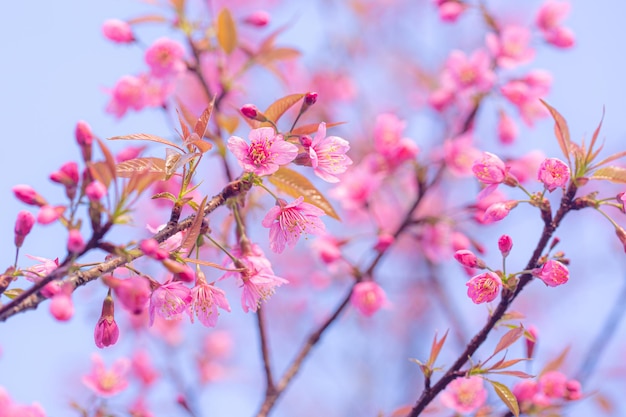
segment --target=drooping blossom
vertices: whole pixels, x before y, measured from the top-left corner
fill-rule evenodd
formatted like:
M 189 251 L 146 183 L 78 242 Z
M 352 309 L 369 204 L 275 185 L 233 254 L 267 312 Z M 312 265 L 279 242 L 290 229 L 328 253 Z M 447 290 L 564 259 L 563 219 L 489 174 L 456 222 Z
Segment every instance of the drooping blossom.
M 192 299 L 189 311 L 192 323 L 195 315 L 203 325 L 210 327 L 216 327 L 219 314 L 218 307 L 229 312 L 231 311 L 224 291 L 213 285 L 208 284 L 203 274 L 197 274 L 196 284 L 191 290 Z
M 459 413 L 465 414 L 475 412 L 486 403 L 487 396 L 487 392 L 484 386 L 483 379 L 478 376 L 472 376 L 465 378 L 458 378 L 452 381 L 440 395 L 441 401 L 443 405 Z
M 382 307 L 387 304 L 387 298 L 383 289 L 376 283 L 372 281 L 365 281 L 355 284 L 353 288 L 350 299 L 351 304 L 362 314 L 367 317 L 371 316 L 375 313 Z
M 114 317 L 114 303 L 109 291 L 103 303 L 101 315 L 95 327 L 94 334 L 94 340 L 97 347 L 102 348 L 114 345 L 118 341 L 119 335 L 119 329 Z
M 326 181 L 332 183 L 340 182 L 336 176 L 345 172 L 352 161 L 346 154 L 350 147 L 348 141 L 342 138 L 335 136 L 330 136 L 326 137 L 326 123 L 320 123 L 316 134 L 313 138 L 308 149 L 310 161 L 316 175 Z
M 105 37 L 110 40 L 117 43 L 131 43 L 135 41 L 131 26 L 127 22 L 117 19 L 108 19 L 103 23 L 102 27 L 102 31 Z
M 121 358 L 115 361 L 110 369 L 106 369 L 105 365 L 99 354 L 93 354 L 92 357 L 93 366 L 90 374 L 88 374 L 82 377 L 82 382 L 97 395 L 101 397 L 110 397 L 119 393 L 126 389 L 128 382 L 126 375 L 130 365 L 130 361 L 126 358 Z
M 184 60 L 185 51 L 183 46 L 178 42 L 168 38 L 162 37 L 153 42 L 146 51 L 144 57 L 146 62 L 150 68 L 151 74 L 157 78 L 162 78 L 176 75 L 184 71 L 186 67 Z
M 488 208 L 492 206 L 494 203 L 507 201 L 504 193 L 497 189 L 491 193 L 483 198 L 477 200 L 474 206 L 473 220 L 480 224 L 488 224 L 493 221 L 490 219 L 486 218 L 485 214 Z
M 565 188 L 569 181 L 570 177 L 570 170 L 567 164 L 556 158 L 546 158 L 541 164 L 538 171 L 538 178 L 544 185 L 547 190 L 551 192 L 557 188 Z
M 271 208 L 263 220 L 262 225 L 267 228 L 270 228 L 270 248 L 277 253 L 282 253 L 286 245 L 292 247 L 296 244 L 300 237 L 303 233 L 316 234 L 324 233 L 325 227 L 319 216 L 326 215 L 324 211 L 311 204 L 304 202 L 304 197 L 300 197 L 288 205 L 286 201 L 281 199 L 277 200 L 277 205 Z
M 475 276 L 469 280 L 466 284 L 468 288 L 468 292 L 467 293 L 471 300 L 476 304 L 493 301 L 499 294 L 502 282 L 499 276 L 492 272 L 486 272 Z
M 498 34 L 491 32 L 487 34 L 486 39 L 487 46 L 492 54 L 496 59 L 498 66 L 508 69 L 530 62 L 534 58 L 535 52 L 529 45 L 531 38 L 530 30 L 526 27 L 513 25 L 503 27 Z
M 102 278 L 106 285 L 112 288 L 117 298 L 127 310 L 136 315 L 140 314 L 149 302 L 151 293 L 149 281 L 145 278 L 140 276 L 135 276 L 125 279 L 121 279 L 108 275 Z
M 277 135 L 273 129 L 269 127 L 264 127 L 251 130 L 249 134 L 250 143 L 249 145 L 241 138 L 233 135 L 229 138 L 227 148 L 234 154 L 242 168 L 259 176 L 270 175 L 277 171 L 280 165 L 285 165 L 292 161 L 297 155 L 298 149 L 295 145 L 284 140 L 282 135 Z
M 161 285 L 153 291 L 150 298 L 149 313 L 151 326 L 154 322 L 156 314 L 167 320 L 175 319 L 186 312 L 192 300 L 191 292 L 189 288 L 185 286 L 183 282 L 179 281 L 170 281 Z
M 74 313 L 74 305 L 71 297 L 73 289 L 71 285 L 68 283 L 61 286 L 59 291 L 52 296 L 49 307 L 50 308 L 50 312 L 55 319 L 62 322 L 70 320 Z
M 569 277 L 569 272 L 567 267 L 562 263 L 558 261 L 554 260 L 548 260 L 542 267 L 534 270 L 533 275 L 542 280 L 547 286 L 554 287 L 564 284 L 568 281 Z

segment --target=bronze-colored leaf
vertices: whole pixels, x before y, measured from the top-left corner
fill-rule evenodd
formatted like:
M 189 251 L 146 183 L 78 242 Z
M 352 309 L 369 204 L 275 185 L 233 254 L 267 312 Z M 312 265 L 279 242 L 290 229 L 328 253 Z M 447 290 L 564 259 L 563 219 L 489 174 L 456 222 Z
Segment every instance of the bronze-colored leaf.
M 593 134 L 591 142 L 589 148 L 587 156 L 587 164 L 591 163 L 593 159 L 592 156 L 593 149 L 594 147 L 600 132 L 604 117 L 605 113 L 605 109 L 603 107 L 603 111 L 601 119 L 598 125 Z
M 569 130 L 567 123 L 565 119 L 558 111 L 543 100 L 540 99 L 543 105 L 548 109 L 552 116 L 555 122 L 555 126 L 554 128 L 556 137 L 559 145 L 563 154 L 570 164 L 571 166 L 570 155 L 570 146 L 571 142 Z
M 186 141 L 186 145 L 190 145 L 191 146 L 201 153 L 205 153 L 211 149 L 212 149 L 213 145 L 209 142 L 205 140 L 198 137 L 194 132 L 191 137 L 193 139 Z
M 162 15 L 152 14 L 154 15 L 146 15 L 127 20 L 127 24 L 131 25 L 143 23 L 161 23 L 169 21 Z
M 204 217 L 204 208 L 206 204 L 207 197 L 205 197 L 199 206 L 192 224 L 185 235 L 184 239 L 181 245 L 181 249 L 183 253 L 188 253 L 192 250 L 196 243 L 198 237 L 200 233 L 201 228 Z
M 512 376 L 525 379 L 527 378 L 531 378 L 534 376 L 527 373 L 520 371 L 510 370 L 506 370 L 504 371 L 491 371 L 488 373 L 492 374 L 505 375 Z
M 237 32 L 235 23 L 229 10 L 225 8 L 219 12 L 217 20 L 217 32 L 216 34 L 218 42 L 221 48 L 228 54 L 233 52 L 237 45 Z
M 510 346 L 515 342 L 521 337 L 523 336 L 524 332 L 524 328 L 521 326 L 509 330 L 506 334 L 504 334 L 498 343 L 492 355 L 495 355 Z
M 2 294 L 6 296 L 10 299 L 12 300 L 14 299 L 24 292 L 24 290 L 19 288 L 12 288 L 3 292 Z
M 293 135 L 299 135 L 297 136 L 308 135 L 317 132 L 320 123 L 316 123 L 312 124 L 309 124 L 298 127 L 289 132 Z M 347 123 L 345 122 L 335 122 L 333 123 L 327 123 L 326 126 L 327 129 L 333 127 Z
M 176 109 L 177 116 L 179 121 L 179 124 L 181 128 L 182 138 L 183 140 L 189 137 L 191 132 L 190 131 L 188 126 L 186 122 L 183 118 L 179 109 Z
M 165 178 L 165 160 L 161 158 L 151 157 L 144 157 L 127 160 L 116 165 L 116 169 L 117 175 L 125 178 L 129 178 L 136 174 L 141 172 L 160 173 L 163 179 Z
M 258 64 L 262 65 L 266 65 L 273 62 L 298 58 L 301 54 L 301 52 L 295 48 L 283 47 L 277 47 L 263 52 L 256 56 L 256 60 Z
M 143 193 L 146 189 L 156 182 L 164 179 L 164 173 L 160 172 L 141 171 L 132 175 L 127 183 L 124 188 L 123 193 L 125 195 L 129 195 L 133 192 L 136 192 L 138 196 Z
M 232 135 L 237 128 L 239 124 L 239 118 L 235 116 L 228 116 L 221 113 L 217 113 L 216 120 L 219 127 L 227 132 Z
M 490 370 L 503 369 L 507 368 L 521 362 L 528 361 L 528 359 L 524 358 L 521 358 L 517 359 L 507 360 L 503 359 L 499 361 L 490 368 L 489 367 Z
M 184 149 L 178 145 L 168 140 L 158 136 L 149 134 L 139 133 L 140 134 L 135 134 L 120 136 L 112 137 L 107 140 L 133 140 L 150 141 L 159 143 L 164 144 L 168 146 L 174 147 L 178 149 L 182 152 L 184 152 Z
M 199 138 L 203 138 L 213 110 L 214 99 L 209 105 L 202 113 L 196 122 L 194 127 L 194 131 L 198 136 Z
M 510 390 L 504 384 L 491 380 L 487 380 L 493 387 L 496 393 L 503 402 L 509 409 L 515 417 L 519 417 L 520 412 L 518 403 L 516 398 Z
M 98 143 L 101 150 L 105 158 L 105 164 L 110 174 L 112 179 L 115 180 L 116 178 L 116 165 L 115 160 L 110 150 L 106 146 L 103 141 L 97 138 Z
M 427 366 L 432 368 L 446 340 L 448 333 L 448 329 L 442 338 L 442 339 L 438 341 L 436 334 L 433 341 L 433 342 L 431 346 L 431 350 L 429 358 L 427 364 Z
M 305 94 L 292 94 L 281 98 L 277 100 L 268 107 L 264 114 L 267 118 L 275 123 L 277 123 L 281 116 L 290 108 L 303 98 Z M 269 122 L 268 124 L 263 125 L 270 126 Z
M 239 269 L 227 268 L 223 266 L 223 265 L 197 259 L 187 258 L 182 258 L 183 261 L 187 263 L 192 263 L 204 266 L 211 267 L 222 270 L 226 271 L 237 272 L 241 270 Z
M 619 167 L 615 166 L 608 166 L 597 169 L 589 179 L 603 180 L 607 180 L 616 183 L 626 183 L 626 168 Z
M 281 191 L 295 198 L 303 197 L 306 202 L 315 206 L 321 209 L 328 215 L 337 220 L 341 220 L 332 206 L 321 193 L 306 177 L 288 168 L 282 167 L 269 177 L 269 181 Z
M 88 166 L 91 177 L 96 180 L 105 185 L 106 188 L 108 189 L 113 179 L 111 172 L 106 162 L 102 161 L 96 162 L 89 162 Z
M 544 368 L 543 368 L 539 374 L 540 376 L 544 374 L 552 371 L 559 370 L 562 366 L 567 355 L 569 351 L 569 347 L 567 347 L 554 359 L 547 363 Z
M 617 153 L 616 153 L 606 158 L 594 165 L 593 166 L 592 168 L 599 167 L 606 164 L 622 158 L 626 155 L 626 151 L 622 151 Z

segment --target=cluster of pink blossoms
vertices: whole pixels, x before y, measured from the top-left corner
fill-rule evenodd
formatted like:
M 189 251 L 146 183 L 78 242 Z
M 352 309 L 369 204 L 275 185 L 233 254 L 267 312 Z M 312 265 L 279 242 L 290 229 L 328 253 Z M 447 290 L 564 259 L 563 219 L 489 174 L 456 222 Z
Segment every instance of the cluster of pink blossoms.
M 46 415 L 45 411 L 39 404 L 27 405 L 16 404 L 9 396 L 9 395 L 3 387 L 0 387 L 0 416 L 5 417 L 45 417 Z
M 513 387 L 512 392 L 516 397 L 522 411 L 528 412 L 532 410 L 537 411 L 553 407 L 559 403 L 565 401 L 574 401 L 582 398 L 582 392 L 580 382 L 574 379 L 569 379 L 562 373 L 558 371 L 551 371 L 543 374 L 537 380 L 531 379 L 526 379 L 519 382 Z

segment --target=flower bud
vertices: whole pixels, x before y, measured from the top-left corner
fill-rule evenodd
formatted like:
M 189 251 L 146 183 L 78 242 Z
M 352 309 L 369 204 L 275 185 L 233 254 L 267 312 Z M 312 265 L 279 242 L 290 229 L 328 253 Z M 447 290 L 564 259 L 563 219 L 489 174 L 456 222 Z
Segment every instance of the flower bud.
M 104 22 L 102 28 L 103 35 L 108 39 L 116 43 L 131 43 L 135 41 L 131 26 L 127 22 L 117 19 L 109 19 Z
M 526 328 L 528 335 L 525 336 L 526 352 L 526 358 L 533 358 L 534 351 L 538 336 L 538 332 L 535 326 L 530 325 L 527 329 Z
M 41 207 L 41 208 L 37 216 L 37 222 L 41 224 L 49 224 L 59 219 L 65 210 L 65 206 L 53 206 L 45 205 Z
M 486 267 L 483 261 L 478 258 L 474 253 L 469 250 L 462 249 L 464 250 L 459 250 L 455 252 L 454 257 L 459 263 L 465 267 L 470 268 L 478 268 L 482 269 Z
M 311 106 L 315 104 L 317 100 L 318 96 L 318 93 L 316 92 L 307 92 L 304 97 L 304 102 L 307 106 Z
M 244 23 L 254 26 L 259 27 L 263 27 L 270 23 L 270 14 L 263 10 L 259 10 L 249 15 L 244 19 Z
M 510 252 L 512 248 L 513 244 L 511 237 L 507 235 L 503 235 L 499 238 L 498 243 L 498 247 L 503 257 L 507 257 Z
M 78 229 L 71 229 L 69 232 L 67 247 L 68 251 L 72 253 L 80 253 L 85 250 L 86 245 L 80 232 Z
M 119 329 L 114 317 L 114 302 L 109 289 L 109 292 L 103 303 L 101 316 L 98 321 L 95 328 L 94 335 L 95 344 L 98 348 L 102 348 L 114 345 L 117 341 L 119 337 Z
M 91 182 L 85 189 L 85 193 L 89 200 L 94 202 L 99 200 L 106 195 L 107 191 L 106 186 L 100 182 L 96 180 Z
M 17 218 L 14 229 L 15 237 L 14 236 L 15 247 L 21 247 L 25 238 L 30 232 L 35 222 L 34 216 L 29 212 L 24 210 L 19 212 Z
M 533 271 L 533 275 L 540 279 L 548 286 L 554 287 L 560 285 L 564 284 L 568 281 L 569 277 L 569 272 L 566 266 L 562 263 L 558 261 L 554 260 L 549 260 L 540 268 L 538 268 Z
M 45 199 L 40 195 L 31 187 L 27 185 L 17 185 L 12 188 L 13 193 L 17 198 L 24 203 L 30 205 L 43 206 L 47 204 Z
M 242 106 L 240 110 L 242 114 L 246 117 L 250 119 L 255 120 L 262 122 L 266 122 L 268 120 L 258 109 L 255 105 L 251 104 L 247 104 L 243 106 Z

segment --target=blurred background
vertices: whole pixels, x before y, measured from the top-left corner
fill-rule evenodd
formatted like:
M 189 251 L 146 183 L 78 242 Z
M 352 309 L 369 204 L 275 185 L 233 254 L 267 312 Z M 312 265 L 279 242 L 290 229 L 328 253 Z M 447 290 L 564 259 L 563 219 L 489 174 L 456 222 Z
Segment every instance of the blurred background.
M 123 75 L 145 71 L 141 47 L 114 45 L 103 37 L 100 26 L 108 18 L 126 19 L 151 13 L 155 6 L 128 0 L 90 2 L 67 0 L 60 2 L 11 2 L 0 16 L 0 44 L 5 63 L 0 66 L 0 122 L 3 127 L 3 173 L 0 177 L 0 268 L 14 263 L 13 228 L 16 214 L 25 207 L 14 198 L 10 188 L 17 184 L 32 184 L 42 195 L 62 197 L 61 189 L 46 178 L 68 160 L 80 160 L 73 134 L 77 120 L 86 120 L 99 138 L 141 132 L 168 135 L 172 133 L 159 109 L 131 112 L 119 120 L 104 111 L 109 98 L 106 92 Z M 442 136 L 435 112 L 424 110 L 411 85 L 399 84 L 380 70 L 383 66 L 402 73 L 403 66 L 437 72 L 451 48 L 470 50 L 483 42 L 484 30 L 471 15 L 459 26 L 442 24 L 431 1 L 404 2 L 400 1 L 344 2 L 325 1 L 263 4 L 272 8 L 272 29 L 286 25 L 278 41 L 302 49 L 305 67 L 356 74 L 357 98 L 338 111 L 337 120 L 347 120 L 338 133 L 345 138 L 367 135 L 376 112 L 393 111 L 408 122 L 405 134 L 424 148 Z M 434 333 L 447 330 L 445 314 L 431 304 L 424 307 L 436 319 L 402 323 L 391 308 L 366 320 L 351 310 L 328 332 L 277 409 L 275 416 L 335 416 L 384 414 L 417 398 L 418 368 L 407 360 L 412 357 L 425 358 Z M 570 351 L 564 370 L 573 378 L 616 301 L 622 300 L 625 277 L 624 252 L 607 220 L 589 210 L 566 218 L 559 248 L 572 260 L 570 285 L 549 289 L 535 282 L 517 301 L 515 308 L 541 329 L 536 362 L 529 371 L 535 371 L 569 345 Z M 625 148 L 626 81 L 624 6 L 618 2 L 573 0 L 571 13 L 564 23 L 576 33 L 576 46 L 565 51 L 537 43 L 537 57 L 531 66 L 551 71 L 554 82 L 547 100 L 567 118 L 573 139 L 589 138 L 606 110 L 600 139 L 606 140 L 606 155 Z M 98 316 L 105 287 L 96 283 L 77 290 L 76 316 L 68 323 L 55 322 L 45 305 L 0 324 L 0 383 L 18 403 L 40 402 L 50 416 L 73 415 L 68 405 L 72 400 L 85 404 L 91 396 L 79 380 L 91 367 L 89 353 L 97 350 L 93 342 L 93 328 Z M 220 325 L 232 330 L 233 351 L 224 379 L 207 387 L 197 401 L 203 416 L 250 416 L 258 406 L 263 392 L 254 318 L 239 311 L 237 298 L 230 298 L 233 313 L 220 315 Z M 606 398 L 612 406 L 606 415 L 624 415 L 626 404 L 621 403 L 625 386 L 626 327 L 619 321 L 615 333 L 606 345 L 593 376 L 582 385 L 586 393 L 598 392 L 565 412 L 572 416 L 600 415 L 597 398 Z M 277 369 L 283 368 L 309 327 L 339 300 L 343 291 L 329 291 L 319 296 L 320 309 L 307 305 L 310 316 L 300 323 L 283 316 L 279 307 L 268 304 Z M 521 268 L 537 239 L 538 218 L 533 210 L 521 209 L 506 220 L 485 230 L 483 242 L 491 242 L 490 260 L 496 261 L 496 237 L 505 232 L 512 236 L 516 245 L 509 262 Z M 468 336 L 474 333 L 487 316 L 487 308 L 473 305 L 465 295 L 464 274 L 455 263 L 438 269 Z M 185 328 L 185 348 L 172 348 L 164 352 L 146 342 L 156 357 L 167 360 L 173 374 L 194 375 L 190 359 L 208 331 L 197 324 Z M 532 129 L 523 126 L 518 140 L 501 154 L 511 156 L 540 147 L 548 156 L 560 157 L 549 119 L 543 119 Z M 62 256 L 66 235 L 61 226 L 36 227 L 20 253 L 50 258 Z M 503 21 L 530 25 L 540 1 L 503 2 L 487 2 Z M 147 397 L 156 415 L 184 415 L 173 402 L 181 387 L 172 382 L 162 384 Z M 497 107 L 489 104 L 482 109 L 476 129 L 478 146 L 486 150 L 498 149 L 495 128 Z M 250 95 L 243 94 L 239 106 L 252 101 L 263 108 L 276 98 L 291 92 L 280 83 L 260 81 Z M 401 260 L 394 264 L 390 259 L 380 277 L 391 301 L 403 294 L 394 293 L 393 276 L 404 273 Z M 101 352 L 108 364 L 131 350 L 136 339 L 122 336 L 118 345 Z M 356 68 L 344 51 L 377 43 L 375 56 L 363 58 Z M 144 25 L 139 33 L 146 43 L 167 34 L 155 25 Z M 458 341 L 450 340 L 441 362 L 450 363 Z M 357 4 L 376 12 L 358 19 L 353 14 Z M 390 329 L 398 338 L 381 338 L 379 334 Z M 623 191 L 623 186 L 604 190 Z M 24 257 L 20 265 L 30 265 Z

